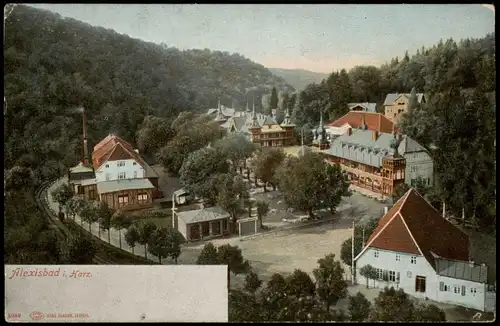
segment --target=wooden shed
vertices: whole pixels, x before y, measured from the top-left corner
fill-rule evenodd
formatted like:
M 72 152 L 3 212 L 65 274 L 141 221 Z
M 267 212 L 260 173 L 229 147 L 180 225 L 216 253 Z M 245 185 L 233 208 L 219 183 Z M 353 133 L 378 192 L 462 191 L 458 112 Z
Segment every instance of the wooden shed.
M 212 238 L 229 234 L 229 221 L 230 217 L 229 213 L 219 207 L 215 206 L 214 207 L 202 208 L 202 209 L 179 212 L 174 211 L 173 222 L 177 227 L 178 231 L 182 234 L 187 241 L 194 241 Z
M 147 179 L 122 179 L 120 180 L 116 180 L 97 183 L 97 189 L 99 196 L 99 200 L 107 203 L 112 209 L 130 210 L 151 207 L 153 202 L 153 191 L 155 188 L 153 184 Z

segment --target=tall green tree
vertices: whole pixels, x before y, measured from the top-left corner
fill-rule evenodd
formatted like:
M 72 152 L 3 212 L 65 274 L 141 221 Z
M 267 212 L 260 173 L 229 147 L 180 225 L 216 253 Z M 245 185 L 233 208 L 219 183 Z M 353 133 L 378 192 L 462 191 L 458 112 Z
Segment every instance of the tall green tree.
M 287 284 L 287 293 L 294 296 L 301 297 L 314 296 L 316 291 L 316 285 L 308 274 L 303 271 L 299 269 L 295 269 L 294 272 L 285 279 Z
M 217 204 L 228 212 L 229 212 L 234 223 L 236 223 L 237 217 L 243 210 L 243 204 L 249 197 L 248 187 L 247 185 L 241 176 L 234 174 L 219 174 L 217 178 L 217 195 L 216 200 Z
M 133 254 L 137 243 L 139 243 L 141 233 L 140 235 L 139 228 L 134 224 L 133 224 L 129 226 L 125 235 L 125 240 L 127 243 L 132 249 Z
M 270 109 L 272 110 L 276 110 L 278 107 L 279 100 L 278 98 L 278 94 L 276 88 L 277 87 L 273 87 L 271 92 L 270 105 Z
M 132 223 L 132 218 L 126 215 L 120 210 L 116 210 L 113 214 L 111 218 L 111 227 L 119 231 L 119 244 L 120 250 L 122 247 L 122 230 L 124 229 L 128 229 Z
M 373 308 L 370 313 L 369 319 L 372 321 L 384 322 L 405 322 L 412 321 L 415 308 L 412 301 L 402 289 L 396 290 L 392 287 L 391 288 L 385 287 L 383 291 L 380 292 L 377 298 L 375 298 Z
M 99 202 L 97 209 L 97 212 L 99 220 L 98 219 L 99 225 L 99 229 L 107 231 L 108 237 L 108 243 L 110 243 L 110 230 L 112 226 L 112 220 L 113 214 L 116 212 L 111 208 L 110 208 L 106 202 Z
M 350 321 L 361 322 L 367 320 L 369 316 L 371 308 L 371 304 L 362 293 L 358 292 L 357 291 L 356 295 L 348 297 L 348 308 L 350 319 Z
M 260 200 L 255 202 L 255 205 L 257 209 L 257 215 L 260 225 L 261 229 L 263 226 L 263 218 L 268 214 L 270 209 L 269 207 L 269 203 L 265 201 Z
M 203 248 L 200 254 L 197 259 L 197 264 L 200 265 L 217 265 L 220 263 L 218 254 L 217 249 L 211 242 L 208 242 Z
M 232 273 L 235 275 L 249 272 L 250 268 L 249 262 L 243 258 L 241 250 L 239 247 L 227 244 L 219 246 L 217 251 L 220 263 L 228 266 L 227 274 L 228 288 L 229 290 L 230 286 L 230 274 Z
M 138 230 L 137 228 L 139 236 L 138 239 L 138 243 L 144 246 L 145 250 L 145 259 L 147 259 L 148 245 L 150 242 L 151 238 L 156 230 L 157 230 L 157 226 L 152 222 L 148 221 L 139 226 Z
M 65 208 L 68 202 L 73 196 L 73 192 L 68 184 L 64 183 L 63 183 L 55 189 L 53 190 L 51 194 L 53 199 L 59 204 L 59 211 L 60 211 L 64 208 Z
M 340 262 L 335 259 L 335 254 L 330 254 L 319 260 L 318 261 L 318 268 L 313 270 L 313 275 L 316 280 L 317 292 L 327 310 L 333 305 L 334 305 L 341 299 L 347 297 L 347 283 L 343 277 L 344 270 L 342 267 Z
M 261 151 L 257 152 L 255 156 L 252 161 L 252 164 L 255 176 L 263 182 L 264 192 L 267 192 L 267 184 L 271 183 L 274 189 L 276 188 L 276 179 L 275 175 L 278 168 L 285 159 L 286 155 L 281 149 L 269 148 L 263 148 Z

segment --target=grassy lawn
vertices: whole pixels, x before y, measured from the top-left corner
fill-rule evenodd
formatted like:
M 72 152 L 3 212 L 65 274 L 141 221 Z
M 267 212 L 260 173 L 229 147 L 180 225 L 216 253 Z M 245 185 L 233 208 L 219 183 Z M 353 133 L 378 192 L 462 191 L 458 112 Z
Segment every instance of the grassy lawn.
M 153 211 L 147 211 L 143 212 L 139 215 L 133 214 L 134 220 L 136 221 L 139 226 L 146 222 L 152 222 L 158 227 L 162 227 L 166 228 L 172 226 L 172 217 L 170 209 L 163 209 L 159 210 L 157 209 Z

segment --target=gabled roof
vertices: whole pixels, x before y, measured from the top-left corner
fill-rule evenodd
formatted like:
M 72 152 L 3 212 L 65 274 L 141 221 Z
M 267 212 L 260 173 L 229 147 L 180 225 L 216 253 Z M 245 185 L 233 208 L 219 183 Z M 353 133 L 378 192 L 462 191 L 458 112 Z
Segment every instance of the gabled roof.
M 99 194 L 109 193 L 114 192 L 126 190 L 154 189 L 155 188 L 152 184 L 148 179 L 122 179 L 120 180 L 116 180 L 100 182 L 97 183 L 97 190 Z
M 415 189 L 411 188 L 380 220 L 377 227 L 367 240 L 367 245 L 355 259 L 359 258 L 364 252 L 369 247 L 424 256 L 435 269 L 436 267 L 435 261 L 436 257 L 454 260 L 469 261 L 469 240 L 468 236 L 441 216 Z
M 365 102 L 363 103 L 348 103 L 349 110 L 351 110 L 356 107 L 359 106 L 363 108 L 365 110 L 363 111 L 372 112 L 376 112 L 376 103 L 371 103 Z
M 148 165 L 144 161 L 134 150 L 131 144 L 125 141 L 119 137 L 114 135 L 110 135 L 103 139 L 99 144 L 94 147 L 94 151 L 92 154 L 92 161 L 94 169 L 98 169 L 101 165 L 108 161 L 112 161 L 129 159 L 133 159 L 144 168 L 147 170 Z
M 354 128 L 362 128 L 363 120 L 368 130 L 372 130 L 380 132 L 392 133 L 394 125 L 389 119 L 382 114 L 374 112 L 356 111 L 351 111 L 328 125 L 335 127 L 341 127 L 345 124 L 348 124 Z
M 409 99 L 411 94 L 409 93 L 388 93 L 384 102 L 384 106 L 388 105 L 392 105 L 400 96 L 404 96 L 408 98 Z M 424 94 L 422 93 L 417 93 L 417 99 L 418 103 L 421 103 L 423 98 L 424 98 Z

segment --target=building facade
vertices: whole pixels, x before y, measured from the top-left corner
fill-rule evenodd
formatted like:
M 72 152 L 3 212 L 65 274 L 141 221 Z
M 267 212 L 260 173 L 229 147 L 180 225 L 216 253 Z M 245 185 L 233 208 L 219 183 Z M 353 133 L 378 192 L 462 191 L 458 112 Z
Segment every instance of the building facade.
M 380 133 L 374 130 L 370 130 L 366 129 L 358 129 L 348 128 L 346 133 L 336 138 L 330 142 L 330 148 L 320 152 L 330 164 L 340 164 L 341 168 L 346 171 L 349 179 L 352 184 L 382 195 L 389 196 L 400 183 L 404 182 L 411 186 L 415 183 L 417 177 L 422 177 L 430 186 L 433 176 L 433 162 L 427 151 L 412 139 L 407 136 L 394 133 Z
M 348 103 L 349 110 L 352 111 L 358 111 L 371 112 L 375 113 L 376 111 L 376 103 L 371 103 L 366 102 L 362 103 Z
M 393 123 L 398 124 L 402 115 L 408 111 L 409 104 L 410 100 L 410 93 L 392 93 L 387 95 L 384 104 L 385 117 L 392 121 Z M 426 99 L 424 93 L 417 93 L 417 101 L 422 104 L 426 103 Z
M 443 218 L 413 187 L 381 218 L 376 229 L 368 239 L 362 250 L 354 259 L 355 273 L 355 281 L 359 284 L 367 284 L 377 288 L 391 287 L 400 288 L 410 295 L 419 298 L 426 298 L 439 302 L 458 305 L 483 311 L 493 311 L 497 299 L 495 293 L 488 290 L 487 277 L 488 268 L 484 265 L 476 264 L 469 259 L 469 240 L 467 235 Z M 362 268 L 368 265 L 374 267 L 377 272 L 375 279 L 367 278 L 361 274 Z
M 247 108 L 245 112 L 235 113 L 231 117 L 225 118 L 222 107 L 219 107 L 218 112 L 215 116 L 216 121 L 220 121 L 221 127 L 230 132 L 236 132 L 244 134 L 252 143 L 265 147 L 278 147 L 291 146 L 295 141 L 295 126 L 290 120 L 290 116 L 288 110 L 282 123 L 278 124 L 273 114 L 269 115 L 256 114 L 254 105 L 252 112 L 250 111 L 247 104 Z
M 230 230 L 229 226 L 230 222 L 230 217 L 229 213 L 219 207 L 208 207 L 195 210 L 185 211 L 178 212 L 173 205 L 173 218 L 172 222 L 174 227 L 180 232 L 187 241 L 195 241 L 214 238 L 229 234 Z

